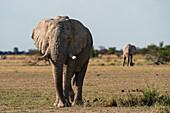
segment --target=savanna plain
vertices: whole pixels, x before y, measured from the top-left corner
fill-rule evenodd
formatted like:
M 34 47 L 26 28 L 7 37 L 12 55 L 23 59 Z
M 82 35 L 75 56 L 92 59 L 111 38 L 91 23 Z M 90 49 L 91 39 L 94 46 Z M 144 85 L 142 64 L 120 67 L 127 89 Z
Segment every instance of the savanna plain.
M 43 61 L 36 63 L 28 56 L 14 56 L 4 60 L 0 60 L 0 112 L 56 112 L 67 113 L 71 112 L 76 113 L 74 112 L 89 113 L 93 112 L 98 113 L 104 113 L 123 112 L 121 113 L 130 112 L 142 112 L 146 113 L 157 112 L 168 112 L 169 110 L 161 110 L 157 107 L 153 105 L 151 106 L 137 106 L 139 105 L 131 106 L 120 106 L 118 102 L 116 106 L 108 106 L 111 99 L 117 101 L 115 100 L 121 97 L 125 97 L 127 94 L 138 95 L 142 95 L 142 91 L 147 88 L 156 88 L 160 94 L 170 94 L 170 64 L 162 65 L 146 65 L 141 63 L 146 61 L 142 58 L 135 58 L 134 64 L 139 64 L 132 67 L 122 67 L 121 63 L 123 58 L 94 58 L 90 59 L 89 65 L 86 74 L 83 87 L 83 97 L 84 105 L 75 105 L 71 107 L 59 108 L 53 106 L 55 99 L 55 90 L 54 83 L 51 70 L 51 66 L 47 62 Z M 169 106 L 166 107 L 169 109 Z

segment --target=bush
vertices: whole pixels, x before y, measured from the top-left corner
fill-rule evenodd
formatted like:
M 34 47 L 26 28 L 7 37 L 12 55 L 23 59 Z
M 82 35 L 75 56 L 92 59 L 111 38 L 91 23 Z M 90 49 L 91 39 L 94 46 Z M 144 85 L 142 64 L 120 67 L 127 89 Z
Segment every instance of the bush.
M 111 97 L 108 104 L 109 107 L 113 106 L 117 106 L 117 104 L 116 100 L 112 97 Z
M 104 63 L 99 63 L 98 65 L 102 66 L 106 65 Z
M 158 65 L 159 64 L 164 64 L 165 62 L 169 62 L 170 60 L 170 45 L 165 45 L 167 46 L 163 47 L 163 42 L 161 42 L 160 41 L 159 46 L 154 45 L 154 44 L 150 45 L 149 44 L 147 48 L 149 51 L 148 52 L 149 56 L 148 54 L 146 59 L 149 60 L 153 61 L 154 63 Z
M 119 97 L 118 100 L 119 105 L 122 106 L 130 107 L 131 106 L 150 106 L 158 104 L 162 106 L 169 106 L 170 104 L 170 96 L 167 94 L 159 94 L 158 89 L 156 88 L 146 88 L 148 89 L 144 89 L 142 93 L 142 95 L 136 96 L 138 95 L 127 94 L 127 95 L 123 97 Z
M 114 66 L 116 64 L 112 62 L 109 64 Z
M 126 95 L 128 96 L 122 97 L 121 97 L 118 99 L 120 106 L 130 107 L 131 106 L 137 106 L 138 104 L 138 99 L 136 95 L 128 94 Z
M 152 88 L 150 89 L 151 88 L 145 89 L 143 91 L 144 101 L 143 99 L 144 105 L 150 106 L 154 104 L 156 104 L 154 103 L 158 100 L 156 100 L 159 94 L 160 93 L 158 93 L 156 88 Z

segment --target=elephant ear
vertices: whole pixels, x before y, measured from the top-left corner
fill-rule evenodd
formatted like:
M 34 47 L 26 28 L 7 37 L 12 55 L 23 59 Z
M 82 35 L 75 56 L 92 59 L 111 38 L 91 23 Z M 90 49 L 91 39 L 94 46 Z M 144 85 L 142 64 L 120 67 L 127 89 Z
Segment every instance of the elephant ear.
M 81 52 L 81 50 L 87 46 L 88 42 L 88 37 L 90 36 L 90 32 L 89 31 L 83 24 L 76 20 L 70 19 L 71 24 L 72 28 L 73 35 L 69 42 L 69 46 L 73 55 L 76 55 Z
M 126 44 L 128 45 L 124 46 L 123 50 L 123 54 L 127 54 L 131 51 L 130 50 L 131 45 L 130 44 Z
M 58 27 L 58 23 L 62 21 L 69 20 L 69 17 L 65 16 L 58 16 L 53 19 L 45 19 L 40 21 L 34 29 L 32 33 L 32 39 L 34 40 L 35 44 L 35 45 L 39 50 L 39 52 L 40 50 L 42 54 L 47 54 L 49 52 L 50 48 L 50 47 L 49 43 L 52 38 L 57 37 L 54 35 L 57 35 L 56 30 L 57 32 Z
M 37 47 L 39 51 L 41 51 L 42 54 L 46 54 L 45 53 L 49 45 L 49 34 L 48 36 L 49 32 L 49 27 L 48 29 L 50 21 L 52 21 L 52 19 L 43 19 L 45 20 L 41 20 L 34 29 L 32 33 L 32 39 L 33 39 L 35 43 L 34 43 L 36 47 Z
M 130 54 L 134 54 L 136 51 L 136 47 L 133 45 L 131 45 L 130 50 Z

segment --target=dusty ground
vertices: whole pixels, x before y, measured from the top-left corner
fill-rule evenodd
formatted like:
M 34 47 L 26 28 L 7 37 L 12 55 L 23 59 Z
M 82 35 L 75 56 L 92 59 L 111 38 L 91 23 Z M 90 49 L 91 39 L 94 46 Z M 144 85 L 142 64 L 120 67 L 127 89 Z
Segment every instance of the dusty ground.
M 123 67 L 120 65 L 107 65 L 110 63 L 104 60 L 100 61 L 102 59 L 91 59 L 86 75 L 83 88 L 83 98 L 86 103 L 87 100 L 92 107 L 79 106 L 75 106 L 64 108 L 59 108 L 53 107 L 53 103 L 55 100 L 55 90 L 53 80 L 51 73 L 51 66 L 46 65 L 43 61 L 37 64 L 40 66 L 29 66 L 27 62 L 22 59 L 18 60 L 16 59 L 10 60 L 0 60 L 0 112 L 75 112 L 88 113 L 93 112 L 100 113 L 107 112 L 105 113 L 116 112 L 155 112 L 158 110 L 154 106 L 150 107 L 104 107 L 107 105 L 108 101 L 111 97 L 117 97 L 122 96 L 128 93 L 138 94 L 139 96 L 142 92 L 132 91 L 137 89 L 141 90 L 144 88 L 155 86 L 153 87 L 158 87 L 159 92 L 166 93 L 170 94 L 170 65 L 158 66 L 149 65 L 145 65 L 130 67 Z M 106 64 L 103 66 L 97 65 L 102 62 Z M 94 102 L 95 98 L 102 101 Z

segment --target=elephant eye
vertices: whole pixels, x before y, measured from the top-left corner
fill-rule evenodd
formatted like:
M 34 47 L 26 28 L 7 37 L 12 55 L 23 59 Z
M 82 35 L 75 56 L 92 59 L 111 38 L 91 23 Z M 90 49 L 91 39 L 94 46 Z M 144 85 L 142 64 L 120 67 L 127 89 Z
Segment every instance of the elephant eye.
M 71 39 L 70 35 L 67 39 L 68 39 L 69 42 Z

